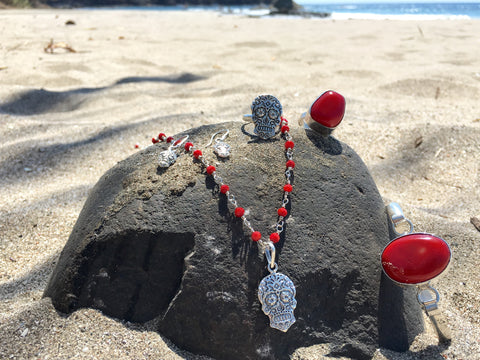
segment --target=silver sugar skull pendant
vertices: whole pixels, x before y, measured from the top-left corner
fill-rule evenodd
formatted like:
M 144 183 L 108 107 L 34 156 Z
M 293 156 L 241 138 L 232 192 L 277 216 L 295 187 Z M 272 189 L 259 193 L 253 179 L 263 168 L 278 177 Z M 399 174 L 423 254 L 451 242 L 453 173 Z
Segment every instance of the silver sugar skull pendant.
M 177 154 L 173 151 L 169 149 L 164 151 L 160 153 L 158 158 L 159 166 L 163 168 L 167 168 L 174 164 L 175 163 L 177 158 Z
M 281 124 L 282 106 L 278 99 L 271 95 L 259 95 L 253 102 L 251 106 L 252 112 L 252 119 L 255 126 L 254 133 L 262 139 L 268 139 L 275 136 L 275 128 Z
M 217 155 L 218 157 L 223 158 L 227 158 L 230 156 L 231 150 L 231 146 L 228 144 L 222 141 L 218 141 L 213 147 L 214 151 Z
M 295 286 L 289 277 L 281 273 L 274 272 L 262 279 L 258 289 L 258 298 L 262 305 L 262 311 L 270 318 L 270 327 L 286 332 L 295 321 L 294 310 L 296 308 L 297 302 L 295 298 L 296 292 Z

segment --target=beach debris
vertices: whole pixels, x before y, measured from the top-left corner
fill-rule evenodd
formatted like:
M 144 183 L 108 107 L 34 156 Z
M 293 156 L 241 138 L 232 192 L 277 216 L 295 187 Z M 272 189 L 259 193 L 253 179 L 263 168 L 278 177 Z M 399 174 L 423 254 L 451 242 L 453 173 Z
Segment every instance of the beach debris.
M 480 220 L 479 218 L 474 216 L 475 217 L 471 217 L 470 221 L 479 232 L 480 230 Z
M 418 148 L 423 142 L 423 136 L 420 136 L 416 138 L 414 144 L 415 148 Z
M 424 34 L 422 28 L 419 26 L 417 26 L 417 28 L 421 36 L 424 37 Z
M 52 38 L 49 43 L 44 49 L 45 52 L 48 53 L 52 54 L 54 53 L 56 49 L 63 49 L 67 51 L 67 52 L 71 52 L 76 53 L 76 52 L 71 46 L 64 42 L 54 42 L 54 40 Z
M 65 25 L 69 26 L 72 25 L 76 25 L 75 21 L 71 20 L 67 20 L 65 23 Z

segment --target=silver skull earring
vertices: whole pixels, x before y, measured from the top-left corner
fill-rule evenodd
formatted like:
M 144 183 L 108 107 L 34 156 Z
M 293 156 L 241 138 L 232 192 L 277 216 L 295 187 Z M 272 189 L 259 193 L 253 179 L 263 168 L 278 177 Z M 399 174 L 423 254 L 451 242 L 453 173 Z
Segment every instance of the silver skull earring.
M 214 141 L 213 150 L 218 157 L 223 158 L 227 158 L 230 156 L 231 150 L 231 146 L 227 143 L 224 141 L 229 134 L 229 130 L 227 129 L 225 130 L 221 130 L 212 135 L 210 142 L 206 145 L 206 147 L 210 146 Z M 221 133 L 225 132 L 221 137 L 217 138 L 215 137 Z
M 186 135 L 174 141 L 172 141 L 172 143 L 167 150 L 163 151 L 159 154 L 158 160 L 159 166 L 163 168 L 167 168 L 174 164 L 175 163 L 178 156 L 175 150 L 180 146 L 187 140 L 189 136 L 187 135 Z

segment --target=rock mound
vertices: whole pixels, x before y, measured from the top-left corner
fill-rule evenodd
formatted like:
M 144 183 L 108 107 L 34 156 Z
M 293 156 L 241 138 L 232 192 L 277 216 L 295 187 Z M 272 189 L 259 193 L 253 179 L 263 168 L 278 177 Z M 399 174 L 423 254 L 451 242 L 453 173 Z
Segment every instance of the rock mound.
M 195 353 L 208 355 L 217 359 L 287 359 L 296 348 L 325 343 L 331 344 L 331 354 L 359 359 L 369 359 L 380 345 L 400 352 L 406 350 L 414 336 L 422 330 L 421 313 L 413 293 L 405 294 L 382 275 L 379 254 L 390 238 L 384 204 L 365 165 L 352 149 L 330 136 L 326 138 L 300 129 L 291 129 L 295 143 L 294 158 L 296 162 L 290 213 L 277 248 L 279 270 L 290 278 L 296 286 L 296 321 L 286 333 L 270 328 L 257 297 L 258 284 L 268 274 L 265 260 L 241 220 L 232 216 L 232 208 L 211 177 L 205 175 L 203 167 L 188 154 L 182 154 L 174 165 L 166 169 L 158 168 L 157 156 L 167 145 L 154 145 L 126 159 L 110 170 L 100 179 L 88 199 L 61 256 L 45 292 L 59 311 L 69 313 L 81 307 L 92 307 L 116 318 L 137 322 L 153 321 L 159 331 L 178 346 Z M 255 229 L 267 235 L 277 220 L 276 211 L 282 202 L 285 164 L 284 143 L 280 138 L 263 141 L 250 137 L 242 125 L 235 122 L 196 128 L 188 131 L 191 141 L 200 146 L 210 163 L 216 163 L 217 172 L 230 187 L 240 205 L 249 211 L 248 217 Z M 203 148 L 214 132 L 226 128 L 230 129 L 229 142 L 233 149 L 229 160 L 218 160 L 209 148 Z

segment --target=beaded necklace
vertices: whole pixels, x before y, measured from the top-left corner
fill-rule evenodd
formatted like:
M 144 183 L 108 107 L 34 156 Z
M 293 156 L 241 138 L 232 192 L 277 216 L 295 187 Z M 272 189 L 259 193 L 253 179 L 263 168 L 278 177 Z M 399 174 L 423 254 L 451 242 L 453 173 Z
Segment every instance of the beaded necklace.
M 297 303 L 295 299 L 296 290 L 292 281 L 284 274 L 277 272 L 278 266 L 275 261 L 275 244 L 279 242 L 280 238 L 280 234 L 284 231 L 285 219 L 288 215 L 287 205 L 290 201 L 289 196 L 293 189 L 292 182 L 293 170 L 295 166 L 293 159 L 293 155 L 294 143 L 289 132 L 288 121 L 282 117 L 281 130 L 282 136 L 285 140 L 284 147 L 285 147 L 286 167 L 285 174 L 286 182 L 283 188 L 283 194 L 282 205 L 277 210 L 278 219 L 275 225 L 276 231 L 270 234 L 268 239 L 265 239 L 261 233 L 255 229 L 246 216 L 244 208 L 239 205 L 229 186 L 217 172 L 216 167 L 212 165 L 206 160 L 202 151 L 194 146 L 192 142 L 185 143 L 184 147 L 187 153 L 191 154 L 194 159 L 202 164 L 207 176 L 211 176 L 219 188 L 220 193 L 227 197 L 228 202 L 234 206 L 233 214 L 237 218 L 242 219 L 244 225 L 249 229 L 252 241 L 257 242 L 262 250 L 265 254 L 267 262 L 267 268 L 270 274 L 261 280 L 258 290 L 258 298 L 262 305 L 262 309 L 266 315 L 270 318 L 270 327 L 286 332 L 295 321 L 293 313 Z

